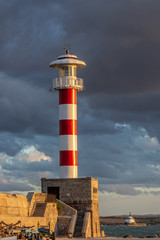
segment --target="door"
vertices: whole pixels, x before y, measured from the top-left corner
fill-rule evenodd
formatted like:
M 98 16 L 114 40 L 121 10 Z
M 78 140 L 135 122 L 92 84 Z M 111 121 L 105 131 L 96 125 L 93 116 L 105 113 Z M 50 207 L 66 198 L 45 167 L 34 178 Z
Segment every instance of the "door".
M 47 193 L 50 195 L 55 195 L 53 196 L 57 199 L 59 199 L 59 187 L 47 187 Z

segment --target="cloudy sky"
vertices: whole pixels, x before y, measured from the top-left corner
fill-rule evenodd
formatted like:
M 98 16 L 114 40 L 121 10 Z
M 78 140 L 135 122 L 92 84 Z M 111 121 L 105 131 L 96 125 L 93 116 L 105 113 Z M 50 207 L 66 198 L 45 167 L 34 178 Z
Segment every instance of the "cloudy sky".
M 40 177 L 55 178 L 59 177 L 58 156 L 59 147 L 58 130 L 58 92 L 50 92 L 51 80 L 57 76 L 58 72 L 49 68 L 49 63 L 64 53 L 64 48 L 67 43 L 71 45 L 70 53 L 76 55 L 87 63 L 87 68 L 79 70 L 78 77 L 84 78 L 85 91 L 78 94 L 78 145 L 79 177 L 91 176 L 99 179 L 100 214 L 104 216 L 131 213 L 135 214 L 160 213 L 160 91 L 160 0 L 82 0 L 78 1 L 72 0 L 26 0 L 14 0 L 10 1 L 0 0 L 0 192 L 13 192 L 25 194 L 29 191 L 40 191 Z

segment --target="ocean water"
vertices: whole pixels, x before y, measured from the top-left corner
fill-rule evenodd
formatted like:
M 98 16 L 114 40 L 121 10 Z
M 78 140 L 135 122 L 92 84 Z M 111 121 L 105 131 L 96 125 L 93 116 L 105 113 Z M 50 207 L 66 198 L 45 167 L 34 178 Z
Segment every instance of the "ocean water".
M 156 225 L 150 225 L 139 227 L 129 227 L 125 225 L 105 225 L 101 226 L 101 230 L 104 230 L 105 234 L 110 237 L 123 237 L 127 235 L 132 235 L 134 237 L 144 237 L 149 236 L 160 235 L 160 225 L 158 224 Z

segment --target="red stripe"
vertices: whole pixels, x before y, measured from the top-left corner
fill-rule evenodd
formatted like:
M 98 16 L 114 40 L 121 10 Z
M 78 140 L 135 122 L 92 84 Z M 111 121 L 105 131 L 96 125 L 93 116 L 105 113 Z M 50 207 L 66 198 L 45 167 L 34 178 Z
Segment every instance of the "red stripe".
M 77 166 L 77 151 L 60 151 L 60 166 Z
M 59 120 L 59 135 L 77 135 L 77 120 Z
M 59 104 L 77 104 L 77 90 L 75 89 L 61 89 L 63 90 L 59 90 Z

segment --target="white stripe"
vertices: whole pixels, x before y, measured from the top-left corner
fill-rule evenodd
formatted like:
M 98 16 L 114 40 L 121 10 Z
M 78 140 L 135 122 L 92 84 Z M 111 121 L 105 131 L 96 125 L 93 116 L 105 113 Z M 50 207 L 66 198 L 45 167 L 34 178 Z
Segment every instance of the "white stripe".
M 77 135 L 61 135 L 59 136 L 60 138 L 60 151 L 63 150 L 72 150 L 77 151 Z
M 70 119 L 77 120 L 77 104 L 60 104 L 59 107 L 59 120 Z
M 60 178 L 77 178 L 78 176 L 77 175 L 78 171 L 78 167 L 76 166 L 60 166 Z

